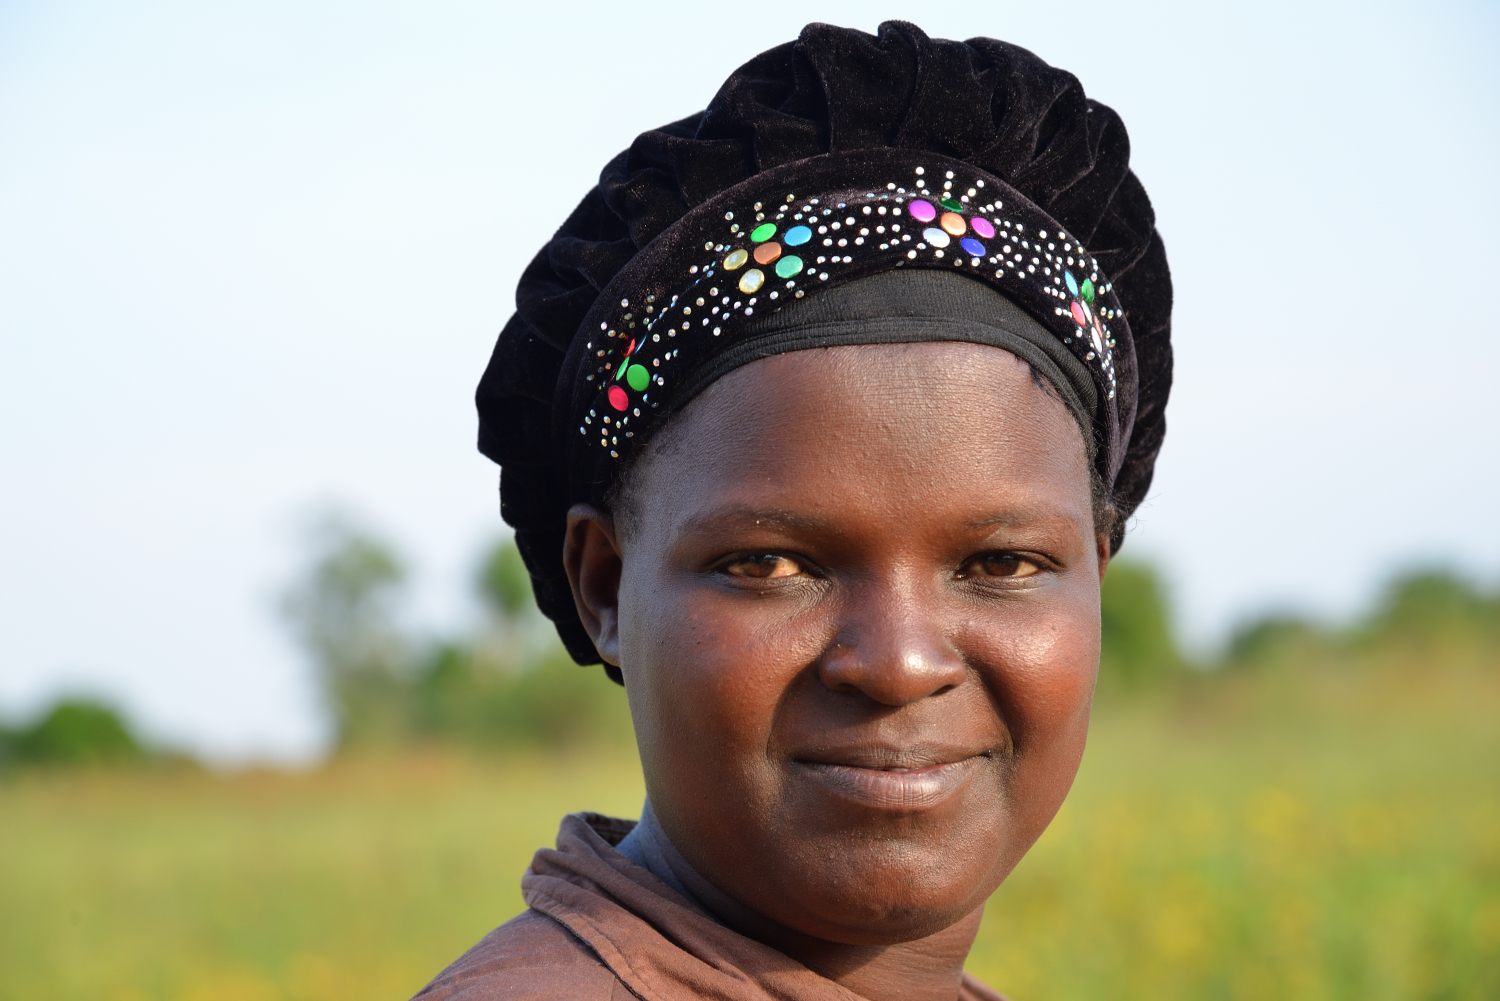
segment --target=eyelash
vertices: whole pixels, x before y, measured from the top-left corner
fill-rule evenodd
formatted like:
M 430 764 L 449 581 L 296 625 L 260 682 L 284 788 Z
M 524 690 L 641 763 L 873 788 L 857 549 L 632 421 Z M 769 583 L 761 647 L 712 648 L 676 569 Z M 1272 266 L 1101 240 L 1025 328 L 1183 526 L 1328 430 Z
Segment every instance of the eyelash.
M 1006 582 L 1022 580 L 1035 576 L 1046 571 L 1048 567 L 1045 561 L 1019 553 L 1002 551 L 974 556 L 962 564 L 956 576 L 960 579 L 980 578 Z M 1027 567 L 1032 568 L 1026 573 L 1013 572 L 1001 574 L 976 572 L 966 572 L 966 568 L 987 561 L 1016 564 L 1015 570 L 1019 571 Z
M 759 581 L 780 580 L 795 577 L 809 572 L 804 561 L 782 553 L 770 552 L 739 553 L 726 561 L 720 568 L 719 572 L 728 576 L 744 580 Z M 793 574 L 768 574 L 764 576 L 757 576 L 750 574 L 736 574 L 730 572 L 733 567 L 760 561 L 780 561 L 785 560 L 797 569 Z
M 1047 561 L 1014 552 L 997 552 L 973 556 L 963 562 L 955 575 L 956 580 L 975 579 L 992 582 L 992 586 L 1022 581 L 1048 571 Z M 782 553 L 772 552 L 739 553 L 722 563 L 718 572 L 726 576 L 747 581 L 766 581 L 787 580 L 798 577 L 817 576 L 802 559 Z M 1002 564 L 1015 564 L 1009 573 L 989 573 L 967 570 L 972 566 L 992 561 Z M 748 573 L 733 573 L 732 568 L 758 562 L 769 563 L 770 572 L 762 576 Z M 791 573 L 776 573 L 780 561 L 785 561 L 795 568 Z M 1029 567 L 1031 572 L 1022 573 L 1016 572 Z

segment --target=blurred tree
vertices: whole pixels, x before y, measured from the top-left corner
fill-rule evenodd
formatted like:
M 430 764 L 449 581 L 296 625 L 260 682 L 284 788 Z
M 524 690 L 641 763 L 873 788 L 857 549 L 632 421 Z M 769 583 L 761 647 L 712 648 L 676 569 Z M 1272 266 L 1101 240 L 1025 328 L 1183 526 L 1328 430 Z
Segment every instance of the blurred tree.
M 493 747 L 523 744 L 549 746 L 628 741 L 631 731 L 624 693 L 598 670 L 579 669 L 570 659 L 534 603 L 529 576 L 512 539 L 499 542 L 482 559 L 474 581 L 487 617 L 479 631 L 423 646 L 402 633 L 396 611 L 406 573 L 389 545 L 339 519 L 325 519 L 314 536 L 315 548 L 305 572 L 285 598 L 283 611 L 318 670 L 342 747 L 421 741 Z
M 1447 569 L 1426 567 L 1395 576 L 1386 587 L 1373 612 L 1354 632 L 1353 639 L 1356 644 L 1419 648 L 1434 652 L 1436 647 L 1478 649 L 1493 649 L 1500 644 L 1500 594 L 1486 595 L 1476 584 Z
M 528 661 L 521 669 L 497 669 L 477 661 L 469 648 L 451 644 L 438 649 L 413 683 L 412 691 L 417 733 L 424 739 L 487 747 L 531 745 L 557 748 L 598 744 L 628 744 L 632 734 L 624 692 L 596 668 L 579 668 L 554 639 L 547 652 Z
M 1461 663 L 1477 654 L 1492 663 L 1500 644 L 1500 595 L 1488 595 L 1471 582 L 1446 569 L 1421 569 L 1392 577 L 1368 615 L 1352 626 L 1338 628 L 1295 615 L 1271 615 L 1248 623 L 1233 634 L 1223 657 L 1226 667 L 1277 665 L 1299 671 L 1342 663 L 1369 666 L 1387 658 L 1368 656 L 1376 651 L 1389 656 L 1398 669 L 1426 669 L 1429 665 Z
M 481 561 L 476 580 L 478 595 L 487 613 L 485 625 L 474 639 L 447 642 L 430 653 L 414 686 L 418 730 L 425 736 L 487 746 L 527 743 L 554 747 L 600 742 L 629 742 L 631 731 L 624 693 L 597 669 L 579 668 L 564 651 L 552 626 L 535 604 L 530 576 L 512 538 L 496 542 Z
M 409 723 L 402 683 L 412 660 L 411 645 L 398 626 L 395 610 L 405 582 L 405 568 L 388 544 L 338 516 L 327 516 L 315 527 L 313 557 L 303 576 L 285 595 L 282 608 L 290 625 L 316 667 L 324 694 L 332 711 L 339 744 L 387 741 L 399 738 Z
M 518 617 L 535 608 L 535 603 L 530 576 L 514 540 L 507 538 L 495 544 L 482 562 L 478 579 L 478 590 L 481 598 L 491 613 L 499 617 L 511 618 Z
M 1373 616 L 1378 629 L 1422 633 L 1496 624 L 1496 617 L 1500 610 L 1500 600 L 1484 594 L 1471 582 L 1446 569 L 1425 569 L 1399 575 L 1388 584 Z
M 474 581 L 477 596 L 486 614 L 484 623 L 472 643 L 474 658 L 479 669 L 524 671 L 549 657 L 556 642 L 553 631 L 535 603 L 530 576 L 513 539 L 507 538 L 494 543 L 481 559 Z
M 1166 590 L 1158 571 L 1143 563 L 1116 560 L 1110 564 L 1101 591 L 1101 650 L 1099 691 L 1106 697 L 1112 694 L 1141 691 L 1158 686 L 1182 674 L 1186 664 L 1175 640 Z
M 119 713 L 105 704 L 85 699 L 62 700 L 33 724 L 6 734 L 0 759 L 6 758 L 18 764 L 86 764 L 131 762 L 145 759 L 146 753 Z
M 1252 620 L 1234 631 L 1224 652 L 1224 667 L 1255 667 L 1292 661 L 1305 664 L 1310 659 L 1326 658 L 1337 637 L 1317 624 L 1299 615 L 1277 613 Z

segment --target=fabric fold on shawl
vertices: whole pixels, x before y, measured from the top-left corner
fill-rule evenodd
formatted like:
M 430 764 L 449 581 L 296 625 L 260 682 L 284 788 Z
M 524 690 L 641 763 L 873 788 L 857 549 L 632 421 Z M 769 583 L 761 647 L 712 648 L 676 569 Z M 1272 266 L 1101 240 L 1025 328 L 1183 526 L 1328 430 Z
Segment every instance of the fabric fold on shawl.
M 613 848 L 627 835 L 635 823 L 586 813 L 564 817 L 555 849 L 538 850 L 522 883 L 523 895 L 531 909 L 489 934 L 416 996 L 424 1001 L 588 1001 L 636 997 L 650 1001 L 865 1001 L 858 995 L 778 951 L 727 928 L 687 898 Z M 956 1001 L 1005 1001 L 1000 996 L 965 973 Z
M 715 914 L 714 909 L 688 888 L 683 879 L 692 878 L 701 891 L 705 883 L 675 849 L 660 826 L 649 800 L 643 802 L 641 817 L 626 837 L 613 847 L 638 865 L 667 883 L 673 889 L 693 903 L 711 914 Z

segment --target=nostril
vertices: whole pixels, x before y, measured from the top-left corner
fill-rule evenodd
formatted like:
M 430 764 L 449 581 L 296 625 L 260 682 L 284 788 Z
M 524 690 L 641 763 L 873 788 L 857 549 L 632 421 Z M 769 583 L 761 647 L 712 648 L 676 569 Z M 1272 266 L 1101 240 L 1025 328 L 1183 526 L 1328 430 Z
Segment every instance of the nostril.
M 944 644 L 922 644 L 919 649 L 909 645 L 894 649 L 871 643 L 844 643 L 831 645 L 819 662 L 819 675 L 822 683 L 831 690 L 862 693 L 875 701 L 889 705 L 903 705 L 950 691 L 962 683 L 966 676 L 962 659 Z

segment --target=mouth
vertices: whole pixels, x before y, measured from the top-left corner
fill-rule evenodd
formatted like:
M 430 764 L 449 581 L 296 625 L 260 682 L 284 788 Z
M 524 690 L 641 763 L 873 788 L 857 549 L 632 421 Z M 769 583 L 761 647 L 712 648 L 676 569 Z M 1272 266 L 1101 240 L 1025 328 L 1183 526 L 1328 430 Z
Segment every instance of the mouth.
M 930 809 L 949 799 L 966 785 L 988 755 L 981 754 L 938 756 L 899 752 L 883 753 L 849 755 L 843 760 L 823 760 L 795 759 L 795 763 L 813 779 L 838 796 L 875 809 L 901 811 L 918 811 Z

